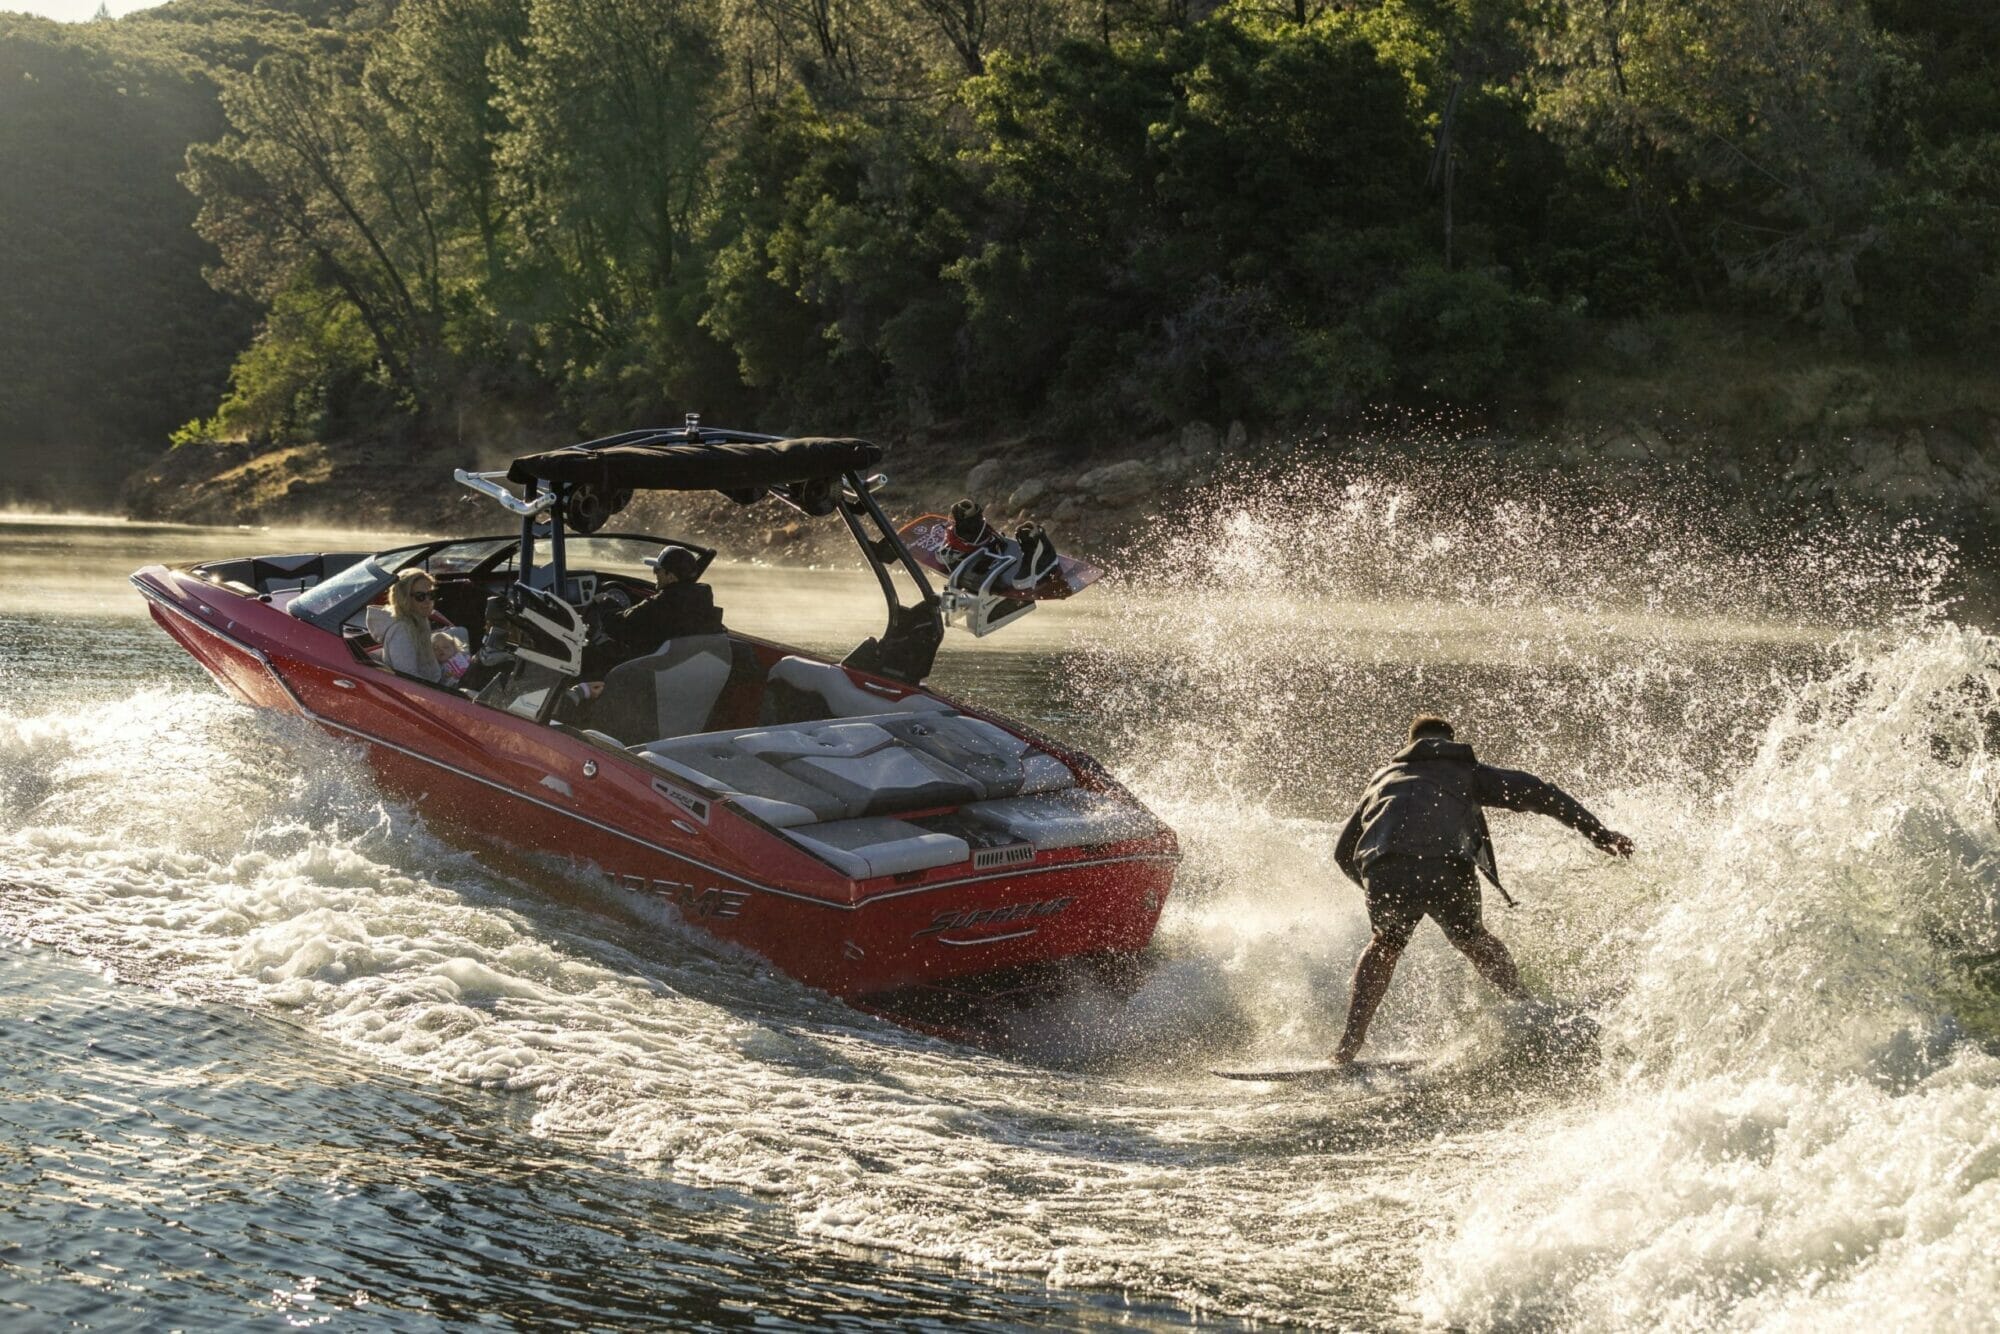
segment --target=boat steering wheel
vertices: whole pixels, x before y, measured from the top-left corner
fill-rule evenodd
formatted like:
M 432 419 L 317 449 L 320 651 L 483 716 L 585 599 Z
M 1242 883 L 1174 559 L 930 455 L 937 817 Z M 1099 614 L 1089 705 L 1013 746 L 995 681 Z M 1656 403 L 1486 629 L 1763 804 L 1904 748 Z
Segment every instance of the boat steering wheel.
M 583 618 L 589 642 L 604 638 L 603 622 L 607 615 L 623 611 L 635 604 L 636 600 L 628 590 L 614 584 L 607 586 L 583 606 Z

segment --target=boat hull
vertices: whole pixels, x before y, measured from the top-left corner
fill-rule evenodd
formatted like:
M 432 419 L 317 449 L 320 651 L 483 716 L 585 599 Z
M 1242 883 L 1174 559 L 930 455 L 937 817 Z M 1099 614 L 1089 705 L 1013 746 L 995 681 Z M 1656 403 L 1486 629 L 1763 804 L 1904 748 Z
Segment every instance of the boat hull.
M 252 706 L 299 714 L 332 735 L 361 746 L 384 787 L 408 799 L 433 823 L 532 853 L 557 853 L 615 892 L 667 905 L 690 924 L 762 957 L 800 982 L 852 1000 L 908 992 L 1083 957 L 1131 956 L 1147 948 L 1172 885 L 1179 853 L 1171 832 L 1153 822 L 1141 838 L 1040 853 L 1033 864 L 980 872 L 972 863 L 871 880 L 852 881 L 725 800 L 686 791 L 629 754 L 398 676 L 361 661 L 342 639 L 287 615 L 281 598 L 250 596 L 206 582 L 185 570 L 154 566 L 133 576 L 155 619 L 232 697 Z M 1078 761 L 1090 781 L 1110 784 L 1093 763 Z

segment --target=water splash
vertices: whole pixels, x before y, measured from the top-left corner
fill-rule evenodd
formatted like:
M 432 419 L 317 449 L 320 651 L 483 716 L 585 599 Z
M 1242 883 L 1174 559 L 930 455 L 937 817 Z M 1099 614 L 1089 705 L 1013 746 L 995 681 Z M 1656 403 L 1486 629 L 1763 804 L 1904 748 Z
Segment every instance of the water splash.
M 2000 1252 L 2000 999 L 1992 964 L 2000 955 L 2000 640 L 1947 625 L 1853 656 L 1841 669 L 1793 694 L 1704 824 L 1679 847 L 1670 895 L 1623 955 L 1634 984 L 1612 1016 L 1618 1051 L 1600 1098 L 1523 1129 L 1533 1156 L 1481 1183 L 1452 1235 L 1427 1257 L 1424 1312 L 1454 1325 L 1492 1326 L 1824 1328 L 1882 1321 L 1896 1327 L 1939 1329 L 1988 1327 Z

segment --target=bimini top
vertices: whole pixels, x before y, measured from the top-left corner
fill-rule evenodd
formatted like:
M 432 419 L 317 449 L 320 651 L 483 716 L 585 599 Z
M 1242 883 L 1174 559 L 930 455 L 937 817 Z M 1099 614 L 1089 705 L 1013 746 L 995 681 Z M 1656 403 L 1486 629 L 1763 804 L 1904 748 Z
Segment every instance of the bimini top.
M 506 476 L 515 484 L 580 485 L 605 493 L 623 490 L 708 490 L 744 492 L 819 480 L 831 481 L 878 463 L 884 453 L 879 446 L 856 438 L 761 438 L 717 431 L 636 431 L 515 459 Z

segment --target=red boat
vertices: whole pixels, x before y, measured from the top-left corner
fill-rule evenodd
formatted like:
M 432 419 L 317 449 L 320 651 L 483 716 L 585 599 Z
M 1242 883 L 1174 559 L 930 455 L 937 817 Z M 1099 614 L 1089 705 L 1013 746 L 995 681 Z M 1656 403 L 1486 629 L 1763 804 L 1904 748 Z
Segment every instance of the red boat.
M 1001 993 L 1078 966 L 1115 973 L 1148 946 L 1180 856 L 1174 835 L 1090 757 L 1001 716 L 923 688 L 943 632 L 938 598 L 871 493 L 881 449 L 860 440 L 790 439 L 687 427 L 631 432 L 516 460 L 507 472 L 457 475 L 520 517 L 519 536 L 437 540 L 380 552 L 287 554 L 143 568 L 133 576 L 156 621 L 238 700 L 303 716 L 364 746 L 381 780 L 438 819 L 532 851 L 565 853 L 623 887 L 673 903 L 686 920 L 753 951 L 800 981 L 875 1008 L 917 1013 L 932 999 Z M 888 628 L 837 662 L 731 631 L 683 636 L 610 668 L 594 701 L 576 688 L 605 611 L 652 592 L 643 558 L 680 547 L 704 570 L 714 551 L 670 538 L 600 531 L 637 489 L 719 490 L 746 504 L 768 497 L 847 526 L 888 600 Z M 434 621 L 460 627 L 479 661 L 455 687 L 396 672 L 381 659 L 388 587 L 409 568 L 425 569 L 436 586 Z M 899 601 L 895 569 L 916 589 L 910 606 Z

